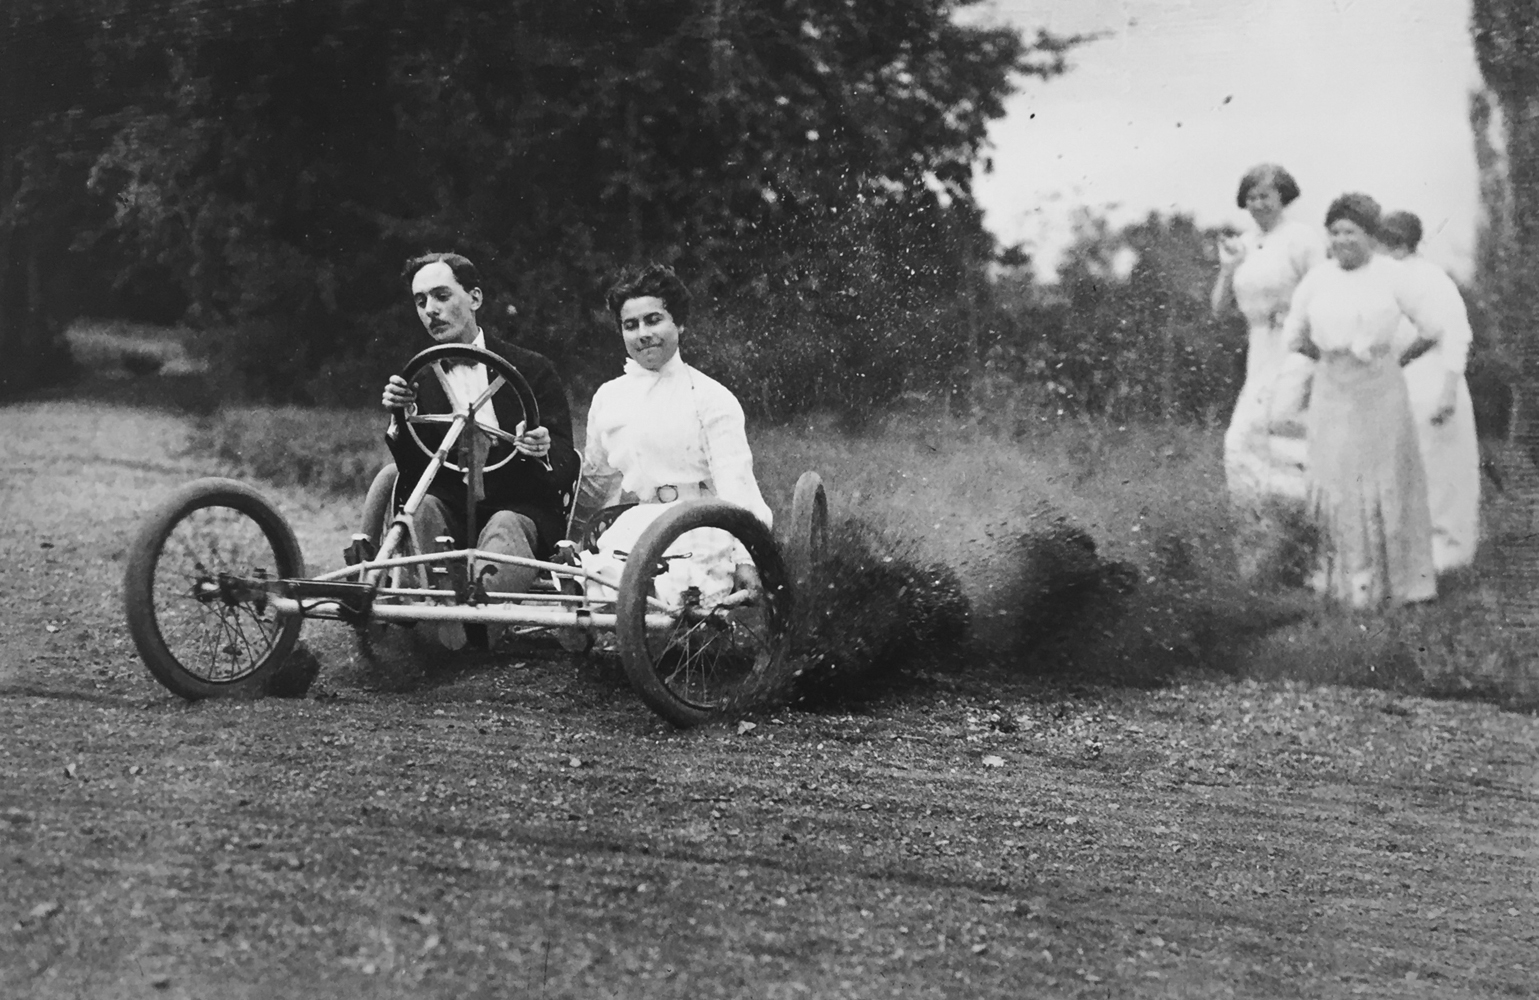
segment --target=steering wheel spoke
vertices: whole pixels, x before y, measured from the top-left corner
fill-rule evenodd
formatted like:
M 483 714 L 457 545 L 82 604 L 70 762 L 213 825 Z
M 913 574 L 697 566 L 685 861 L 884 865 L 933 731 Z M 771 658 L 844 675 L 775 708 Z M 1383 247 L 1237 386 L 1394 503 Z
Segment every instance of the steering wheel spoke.
M 486 405 L 491 398 L 495 395 L 497 391 L 507 384 L 507 380 L 500 375 L 491 381 L 487 389 L 473 402 L 472 407 L 477 410 Z
M 425 414 L 415 413 L 407 416 L 407 422 L 413 424 L 451 426 L 458 420 L 463 419 L 463 414 Z
M 502 441 L 511 447 L 515 447 L 518 440 L 516 436 L 500 429 L 496 429 L 484 426 L 479 426 L 478 429 L 489 436 Z
M 471 404 L 470 408 L 479 411 L 501 393 L 500 422 L 508 422 L 509 417 L 516 416 L 514 423 L 522 422 L 527 429 L 538 427 L 540 422 L 537 402 L 527 382 L 514 366 L 493 352 L 466 344 L 440 344 L 426 349 L 411 359 L 402 372 L 402 378 L 411 386 L 431 366 L 446 360 L 484 365 L 488 374 L 488 386 Z M 436 426 L 448 429 L 469 420 L 469 410 L 456 413 L 424 413 L 408 411 L 405 421 L 409 436 L 423 454 L 430 457 L 437 451 L 423 440 L 417 429 L 421 426 Z M 477 423 L 477 428 L 496 440 L 509 446 L 508 454 L 484 467 L 485 473 L 505 466 L 516 454 L 516 437 L 507 431 L 483 426 Z M 465 472 L 464 467 L 445 460 L 443 467 L 453 472 Z

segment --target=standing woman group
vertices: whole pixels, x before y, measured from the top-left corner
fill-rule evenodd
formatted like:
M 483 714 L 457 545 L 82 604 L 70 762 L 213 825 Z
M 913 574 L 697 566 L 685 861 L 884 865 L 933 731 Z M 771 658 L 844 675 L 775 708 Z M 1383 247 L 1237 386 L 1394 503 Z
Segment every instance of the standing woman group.
M 1242 576 L 1255 580 L 1275 552 L 1290 544 L 1288 510 L 1297 511 L 1312 530 L 1315 552 L 1309 586 L 1355 608 L 1428 600 L 1437 595 L 1436 574 L 1470 565 L 1478 533 L 1478 458 L 1470 401 L 1462 373 L 1471 337 L 1462 298 L 1448 275 L 1413 254 L 1420 237 L 1420 222 L 1406 212 L 1384 219 L 1374 199 L 1354 192 L 1335 199 L 1325 216 L 1330 255 L 1317 253 L 1318 239 L 1290 234 L 1281 209 L 1297 197 L 1298 187 L 1282 168 L 1263 165 L 1242 179 L 1240 200 L 1257 222 L 1258 232 L 1220 244 L 1221 273 L 1212 297 L 1215 313 L 1237 304 L 1251 329 L 1245 382 L 1225 442 L 1226 476 L 1239 523 L 1237 538 Z

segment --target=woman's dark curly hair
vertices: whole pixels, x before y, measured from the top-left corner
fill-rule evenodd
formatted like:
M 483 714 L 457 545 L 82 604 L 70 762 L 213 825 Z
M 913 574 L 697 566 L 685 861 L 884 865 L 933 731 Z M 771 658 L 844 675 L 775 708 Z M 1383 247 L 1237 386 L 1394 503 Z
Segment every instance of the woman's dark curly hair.
M 618 326 L 620 311 L 626 302 L 635 298 L 656 297 L 662 300 L 675 324 L 681 328 L 687 325 L 691 299 L 689 291 L 671 267 L 653 262 L 640 270 L 623 272 L 606 294 L 606 303 Z
M 1268 183 L 1274 186 L 1283 205 L 1287 206 L 1299 197 L 1300 189 L 1296 181 L 1286 169 L 1276 164 L 1264 163 L 1251 168 L 1242 178 L 1239 185 L 1237 197 L 1237 207 L 1244 209 L 1251 189 L 1260 184 Z
M 1325 218 L 1325 224 L 1328 229 L 1336 220 L 1346 219 L 1358 225 L 1370 236 L 1377 236 L 1381 219 L 1381 209 L 1379 203 L 1369 195 L 1359 192 L 1349 192 L 1339 196 L 1330 203 Z

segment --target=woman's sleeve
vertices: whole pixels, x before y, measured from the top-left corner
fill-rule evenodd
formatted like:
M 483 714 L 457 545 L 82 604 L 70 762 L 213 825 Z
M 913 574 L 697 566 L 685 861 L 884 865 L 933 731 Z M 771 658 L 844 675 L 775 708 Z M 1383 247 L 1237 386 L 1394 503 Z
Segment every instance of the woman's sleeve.
M 699 406 L 713 486 L 716 496 L 749 510 L 767 526 L 773 525 L 773 514 L 763 498 L 754 475 L 752 453 L 747 440 L 744 411 L 736 398 L 724 387 L 718 385 L 700 393 L 709 397 Z
M 1396 340 L 1405 341 L 1409 336 L 1410 342 L 1398 342 L 1394 346 L 1397 353 L 1403 353 L 1417 345 L 1424 347 L 1435 345 L 1447 352 L 1449 345 L 1459 340 L 1458 326 L 1463 325 L 1464 350 L 1460 351 L 1459 372 L 1463 370 L 1462 355 L 1467 352 L 1469 333 L 1461 299 L 1456 310 L 1448 299 L 1446 290 L 1439 281 L 1426 280 L 1411 267 L 1396 265 L 1392 285 L 1398 306 L 1414 327 L 1410 331 L 1402 324 Z
M 622 473 L 612 467 L 603 444 L 602 428 L 605 420 L 602 389 L 595 395 L 588 413 L 585 444 L 582 460 L 582 469 L 573 519 L 575 529 L 580 530 L 594 513 L 615 503 L 621 495 Z
M 1462 376 L 1466 369 L 1470 347 L 1473 339 L 1466 305 L 1461 291 L 1451 277 L 1438 268 L 1434 281 L 1439 287 L 1439 295 L 1444 322 L 1444 328 L 1439 348 L 1448 372 Z

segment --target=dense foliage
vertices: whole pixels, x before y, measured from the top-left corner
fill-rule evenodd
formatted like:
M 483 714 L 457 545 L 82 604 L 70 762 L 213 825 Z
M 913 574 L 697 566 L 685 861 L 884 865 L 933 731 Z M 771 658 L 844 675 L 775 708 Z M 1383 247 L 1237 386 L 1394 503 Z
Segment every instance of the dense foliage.
M 1471 116 L 1480 173 L 1484 218 L 1477 249 L 1475 291 L 1491 326 L 1492 356 L 1504 373 L 1509 364 L 1521 385 L 1532 386 L 1539 382 L 1539 330 L 1535 326 L 1533 303 L 1539 300 L 1539 123 L 1532 112 L 1539 95 L 1539 9 L 1525 0 L 1473 0 L 1472 31 L 1478 62 L 1488 92 L 1472 99 Z M 1511 429 L 1531 438 L 1539 425 Z
M 954 379 L 961 354 L 949 314 L 993 251 L 971 200 L 970 179 L 990 122 L 1019 78 L 1057 74 L 1074 40 L 959 24 L 952 15 L 970 0 L 580 0 L 466 0 L 447 6 L 395 0 L 12 0 L 0 28 L 4 106 L 0 335 L 9 354 L 24 335 L 41 344 L 75 311 L 109 311 L 200 326 L 234 391 L 307 403 L 372 397 L 379 372 L 420 345 L 397 273 L 402 258 L 425 249 L 460 248 L 484 266 L 491 318 L 570 369 L 595 377 L 615 367 L 613 335 L 596 311 L 604 281 L 622 263 L 673 260 L 704 295 L 696 349 L 765 411 L 882 401 L 923 378 Z
M 1018 431 L 1033 420 L 1087 415 L 1117 420 L 1178 420 L 1212 423 L 1226 419 L 1243 377 L 1245 326 L 1238 318 L 1213 319 L 1208 298 L 1216 270 L 1216 230 L 1199 228 L 1188 215 L 1150 216 L 1118 228 L 1104 218 L 1083 211 L 1076 222 L 1076 236 L 1057 267 L 1057 283 L 1042 287 L 1025 275 L 1001 274 L 984 325 L 985 386 L 992 391 L 994 413 L 1007 413 Z

